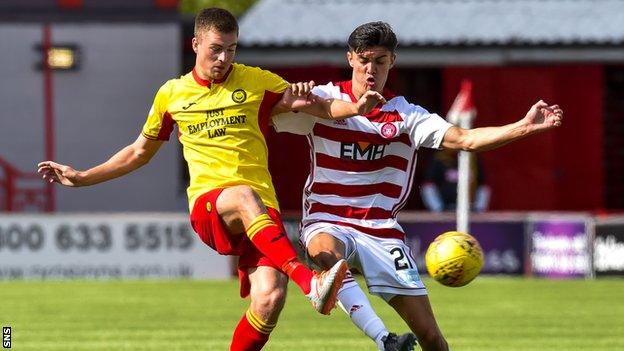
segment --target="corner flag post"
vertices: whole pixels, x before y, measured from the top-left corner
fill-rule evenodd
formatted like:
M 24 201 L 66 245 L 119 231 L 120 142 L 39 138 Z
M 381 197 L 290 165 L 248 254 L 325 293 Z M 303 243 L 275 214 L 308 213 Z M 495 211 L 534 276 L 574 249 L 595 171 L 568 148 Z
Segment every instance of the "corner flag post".
M 469 233 L 470 229 L 470 181 L 472 176 L 470 164 L 472 155 L 471 152 L 459 151 L 458 170 L 457 207 L 456 209 L 457 227 L 457 231 Z M 469 80 L 463 80 L 461 84 L 461 88 L 450 109 L 447 116 L 448 121 L 464 129 L 470 129 L 476 115 L 476 111 L 472 97 L 472 82 Z

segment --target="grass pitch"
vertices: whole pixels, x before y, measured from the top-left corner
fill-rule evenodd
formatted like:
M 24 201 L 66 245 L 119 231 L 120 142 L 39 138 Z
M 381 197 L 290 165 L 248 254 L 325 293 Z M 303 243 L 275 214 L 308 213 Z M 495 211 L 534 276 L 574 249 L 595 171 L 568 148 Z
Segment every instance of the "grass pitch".
M 249 302 L 238 298 L 237 281 L 103 281 L 97 282 L 73 281 L 69 282 L 0 282 L 0 325 L 12 327 L 12 350 L 227 350 L 232 331 Z M 432 281 L 427 281 L 431 300 L 439 323 L 452 349 L 469 351 L 484 350 L 624 350 L 624 279 L 586 281 L 580 280 L 563 281 L 494 277 L 481 277 L 468 286 L 456 289 L 444 287 Z M 346 351 L 375 350 L 374 344 L 353 326 L 343 312 L 336 309 L 329 318 L 316 314 L 295 286 L 291 286 L 287 304 L 278 325 L 265 350 L 335 350 Z M 400 333 L 408 330 L 398 316 L 380 298 L 372 297 L 372 302 L 389 329 Z

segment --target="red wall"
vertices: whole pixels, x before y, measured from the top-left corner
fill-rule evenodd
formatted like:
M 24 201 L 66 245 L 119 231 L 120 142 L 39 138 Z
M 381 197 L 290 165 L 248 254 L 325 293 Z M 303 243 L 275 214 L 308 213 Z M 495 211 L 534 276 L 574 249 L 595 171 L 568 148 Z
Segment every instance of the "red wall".
M 475 102 L 478 112 L 475 127 L 511 123 L 524 116 L 529 107 L 539 99 L 558 104 L 564 109 L 564 123 L 561 128 L 514 143 L 497 150 L 481 154 L 487 178 L 493 190 L 491 208 L 498 210 L 594 210 L 603 207 L 603 143 L 602 134 L 603 94 L 603 71 L 601 66 L 583 65 L 567 65 L 555 67 L 531 66 L 505 67 L 451 67 L 443 70 L 443 98 L 446 112 L 457 93 L 461 79 L 466 78 L 473 80 Z
M 487 178 L 492 190 L 491 210 L 595 210 L 603 207 L 603 71 L 602 65 L 563 65 L 558 67 L 534 66 L 500 67 L 451 67 L 442 69 L 442 94 L 443 109 L 437 112 L 444 116 L 457 93 L 461 79 L 470 77 L 474 84 L 474 96 L 478 114 L 475 123 L 475 127 L 497 125 L 514 122 L 523 117 L 531 105 L 540 99 L 561 105 L 565 112 L 564 125 L 556 130 L 528 138 L 481 155 Z M 300 211 L 302 188 L 309 169 L 309 151 L 305 138 L 285 133 L 276 133 L 272 131 L 269 137 L 270 166 L 282 210 Z M 349 79 L 348 70 L 330 66 L 297 68 L 268 68 L 292 82 L 313 79 L 319 84 L 330 81 Z M 401 68 L 392 70 L 393 77 L 403 77 Z M 409 96 L 412 92 L 396 91 Z

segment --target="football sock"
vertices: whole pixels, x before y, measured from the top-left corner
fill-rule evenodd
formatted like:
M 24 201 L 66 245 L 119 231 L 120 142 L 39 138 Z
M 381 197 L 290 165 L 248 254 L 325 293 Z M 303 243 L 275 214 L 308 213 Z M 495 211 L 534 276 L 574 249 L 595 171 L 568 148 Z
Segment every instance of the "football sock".
M 365 294 L 353 278 L 349 270 L 337 295 L 340 307 L 348 314 L 352 322 L 370 338 L 375 341 L 379 349 L 383 351 L 383 342 L 381 339 L 389 333 L 382 321 L 375 313 L 368 299 Z
M 263 321 L 258 317 L 249 309 L 248 309 L 239 322 L 234 332 L 230 349 L 230 351 L 259 351 L 265 345 L 269 338 L 271 331 L 275 328 L 276 324 L 270 324 Z
M 247 235 L 258 250 L 262 253 L 275 264 L 295 282 L 306 295 L 310 292 L 310 283 L 314 273 L 310 270 L 297 259 L 297 254 L 286 233 L 278 227 L 268 214 L 262 214 L 252 221 L 246 231 Z

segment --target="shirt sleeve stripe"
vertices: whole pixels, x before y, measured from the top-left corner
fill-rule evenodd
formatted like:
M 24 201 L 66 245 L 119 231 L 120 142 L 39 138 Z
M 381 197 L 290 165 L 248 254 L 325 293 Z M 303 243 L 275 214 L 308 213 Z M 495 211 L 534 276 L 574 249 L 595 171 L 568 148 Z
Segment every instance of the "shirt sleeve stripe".
M 142 132 L 142 134 L 146 139 L 153 140 L 158 140 L 158 137 L 157 136 L 153 136 L 149 135 L 144 132 Z
M 174 125 L 175 123 L 172 118 L 171 114 L 169 112 L 165 112 L 163 116 L 162 124 L 157 137 L 158 140 L 163 140 L 168 141 Z
M 277 93 L 269 91 L 265 91 L 262 101 L 259 108 L 258 117 L 258 121 L 260 129 L 266 140 L 268 131 L 271 112 L 273 108 L 282 97 L 284 93 Z

